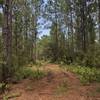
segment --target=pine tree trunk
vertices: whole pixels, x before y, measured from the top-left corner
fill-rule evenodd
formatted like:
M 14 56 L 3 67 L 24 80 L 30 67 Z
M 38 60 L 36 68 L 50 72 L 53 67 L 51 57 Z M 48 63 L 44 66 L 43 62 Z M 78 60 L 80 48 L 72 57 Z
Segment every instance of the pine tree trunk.
M 99 13 L 98 17 L 99 21 L 99 43 L 100 41 L 100 0 L 98 0 L 98 7 Z
M 11 9 L 12 4 L 11 6 L 12 1 L 10 0 L 4 0 L 3 15 L 4 13 L 3 27 L 3 33 L 2 34 L 3 38 L 4 52 L 4 57 L 3 58 L 4 62 L 2 71 L 3 71 L 2 77 L 2 81 L 5 83 L 6 83 L 8 79 L 11 74 L 12 64 L 12 7 Z

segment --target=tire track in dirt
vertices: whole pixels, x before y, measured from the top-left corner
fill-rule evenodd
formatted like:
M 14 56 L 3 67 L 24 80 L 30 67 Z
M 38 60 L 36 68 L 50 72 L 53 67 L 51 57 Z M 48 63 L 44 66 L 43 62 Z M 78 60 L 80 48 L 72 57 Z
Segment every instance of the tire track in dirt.
M 54 64 L 48 64 L 43 67 L 44 72 L 45 71 L 48 72 L 47 76 L 42 79 L 38 80 L 32 80 L 26 79 L 28 80 L 24 80 L 20 83 L 15 85 L 14 84 L 11 91 L 9 92 L 13 93 L 20 92 L 21 94 L 21 96 L 17 98 L 11 99 L 9 100 L 96 100 L 96 98 L 95 97 L 91 97 L 86 94 L 89 92 L 90 92 L 89 89 L 91 87 L 86 86 L 88 87 L 81 86 L 81 84 L 77 76 L 73 73 L 64 71 L 63 69 L 58 66 L 60 65 Z M 59 96 L 59 94 L 55 94 L 55 91 L 60 84 L 62 84 L 62 82 L 66 82 L 68 89 L 63 95 L 62 92 Z M 29 90 L 26 88 L 30 86 L 33 89 Z M 99 100 L 98 98 L 97 100 Z

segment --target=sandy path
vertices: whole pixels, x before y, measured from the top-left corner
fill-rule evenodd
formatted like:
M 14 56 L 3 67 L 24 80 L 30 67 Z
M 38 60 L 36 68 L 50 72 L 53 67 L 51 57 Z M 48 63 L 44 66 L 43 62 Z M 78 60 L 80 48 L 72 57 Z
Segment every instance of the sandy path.
M 96 87 L 96 85 L 84 86 L 82 86 L 77 76 L 74 74 L 70 72 L 66 72 L 57 65 L 55 64 L 48 64 L 44 66 L 44 70 L 47 71 L 48 71 L 48 75 L 42 79 L 38 80 L 24 80 L 20 83 L 13 86 L 11 91 L 9 92 L 14 93 L 21 93 L 21 96 L 16 98 L 10 99 L 8 100 L 100 100 L 100 94 L 97 96 L 90 96 L 89 94 L 93 93 L 92 92 Z M 67 84 L 67 88 L 68 88 L 66 92 L 58 94 L 56 93 L 57 91 L 57 87 L 61 84 L 63 83 L 61 82 L 65 82 Z M 27 89 L 30 87 L 32 89 Z

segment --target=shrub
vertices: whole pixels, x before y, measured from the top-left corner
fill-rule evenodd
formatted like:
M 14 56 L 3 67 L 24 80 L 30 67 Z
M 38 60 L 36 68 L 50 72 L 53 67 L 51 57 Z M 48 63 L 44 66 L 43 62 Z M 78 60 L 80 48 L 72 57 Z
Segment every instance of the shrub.
M 31 68 L 27 68 L 23 67 L 24 68 L 20 68 L 17 72 L 16 70 L 14 77 L 15 81 L 20 81 L 20 80 L 28 78 L 33 79 L 38 79 L 43 78 L 46 74 L 46 73 L 42 71 L 37 69 L 38 70 L 32 70 Z
M 94 44 L 96 45 L 90 45 L 88 49 L 87 48 L 87 52 L 85 52 L 85 53 L 81 51 L 79 52 L 77 52 L 76 59 L 75 63 L 78 63 L 78 65 L 85 66 L 95 67 L 93 66 L 98 67 L 100 67 L 100 45 L 98 44 Z
M 98 82 L 100 82 L 100 69 L 87 67 L 76 66 L 78 67 L 72 66 L 68 66 L 70 67 L 66 66 L 68 67 L 64 68 L 75 73 L 78 75 L 81 82 L 84 83 Z

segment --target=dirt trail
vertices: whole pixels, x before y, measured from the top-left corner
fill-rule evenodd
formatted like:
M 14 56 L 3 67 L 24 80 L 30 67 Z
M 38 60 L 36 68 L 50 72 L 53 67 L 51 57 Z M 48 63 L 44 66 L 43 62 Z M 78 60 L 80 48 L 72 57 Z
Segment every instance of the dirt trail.
M 96 86 L 94 85 L 86 86 L 82 86 L 77 76 L 74 74 L 70 72 L 66 72 L 62 69 L 58 66 L 60 65 L 52 64 L 48 64 L 44 66 L 44 70 L 47 71 L 48 71 L 48 75 L 42 79 L 38 80 L 25 80 L 22 82 L 18 84 L 13 86 L 11 90 L 11 93 L 16 93 L 18 92 L 22 94 L 20 95 L 22 96 L 15 98 L 9 100 L 100 100 L 99 96 L 90 96 L 91 92 L 93 91 Z M 62 91 L 63 89 L 64 88 L 59 86 L 62 84 L 67 84 L 67 91 Z M 60 88 L 62 89 L 58 89 L 58 87 Z M 57 93 L 58 92 L 60 93 Z

